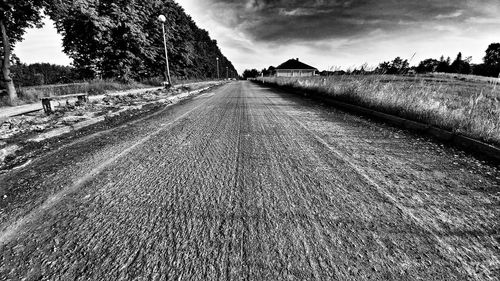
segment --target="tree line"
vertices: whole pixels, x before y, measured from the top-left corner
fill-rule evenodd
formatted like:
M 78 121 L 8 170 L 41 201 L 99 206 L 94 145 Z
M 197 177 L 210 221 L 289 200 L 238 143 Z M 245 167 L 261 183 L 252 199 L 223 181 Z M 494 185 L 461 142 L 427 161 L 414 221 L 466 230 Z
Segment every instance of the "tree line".
M 456 58 L 452 61 L 450 57 L 445 58 L 443 55 L 438 59 L 429 58 L 422 61 L 416 66 L 410 67 L 410 62 L 406 59 L 397 56 L 394 60 L 380 63 L 375 69 L 369 69 L 367 64 L 355 69 L 347 70 L 323 71 L 319 74 L 324 76 L 333 75 L 368 74 L 397 74 L 420 73 L 420 74 L 437 72 L 446 73 L 469 74 L 493 77 L 499 77 L 500 71 L 500 43 L 492 43 L 487 48 L 483 63 L 479 64 L 471 64 L 472 57 L 463 57 L 461 52 L 457 54 Z M 271 66 L 269 68 L 260 70 L 254 69 L 248 69 L 244 71 L 242 75 L 244 79 L 253 78 L 260 76 L 273 76 L 276 72 L 275 67 Z
M 375 70 L 376 73 L 391 74 L 405 74 L 410 72 L 421 73 L 430 73 L 434 72 L 464 74 L 470 74 L 482 76 L 499 77 L 500 69 L 500 43 L 492 43 L 488 47 L 482 64 L 471 64 L 472 57 L 465 57 L 465 59 L 460 51 L 452 62 L 450 57 L 445 58 L 443 55 L 438 59 L 429 58 L 422 61 L 416 66 L 410 68 L 408 60 L 404 60 L 399 57 L 390 62 L 382 62 Z
M 222 53 L 215 40 L 212 40 L 207 31 L 197 27 L 193 20 L 186 14 L 182 7 L 172 0 L 152 0 L 148 1 L 126 0 L 113 1 L 109 0 L 0 0 L 0 26 L 2 30 L 2 44 L 0 48 L 2 67 L 2 80 L 1 87 L 9 92 L 11 102 L 15 102 L 14 78 L 30 73 L 25 66 L 12 67 L 18 73 L 11 75 L 12 53 L 13 46 L 21 40 L 28 27 L 41 27 L 42 10 L 54 21 L 58 31 L 63 37 L 63 51 L 72 59 L 76 76 L 85 79 L 103 78 L 116 79 L 125 82 L 161 76 L 165 76 L 165 65 L 162 25 L 158 21 L 158 16 L 162 14 L 166 16 L 167 20 L 165 27 L 171 74 L 178 78 L 217 78 L 217 66 L 216 59 L 219 58 L 220 77 L 224 77 L 226 66 L 229 73 L 237 73 L 233 65 Z M 63 77 L 66 70 L 60 69 Z M 34 80 L 42 78 L 38 75 Z M 44 76 L 44 83 L 48 78 Z
M 11 76 L 16 87 L 35 86 L 42 85 L 59 84 L 72 83 L 84 80 L 79 74 L 79 73 L 73 66 L 64 66 L 47 63 L 42 63 L 26 64 L 18 62 L 11 66 Z

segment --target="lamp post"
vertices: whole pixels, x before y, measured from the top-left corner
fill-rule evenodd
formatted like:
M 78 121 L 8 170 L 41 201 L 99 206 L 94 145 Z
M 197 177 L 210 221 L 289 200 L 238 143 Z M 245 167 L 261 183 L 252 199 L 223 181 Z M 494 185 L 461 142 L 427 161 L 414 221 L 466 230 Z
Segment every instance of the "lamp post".
M 163 37 L 164 46 L 165 54 L 166 65 L 167 75 L 167 81 L 165 81 L 169 84 L 166 86 L 170 87 L 172 85 L 171 80 L 169 67 L 168 54 L 166 41 L 166 37 L 165 26 L 166 18 L 164 15 L 160 15 L 158 18 L 158 20 L 162 23 Z
M 218 57 L 216 58 L 217 64 L 217 78 L 220 79 L 219 66 L 219 58 Z
M 230 78 L 229 77 L 228 67 L 226 67 L 226 80 Z

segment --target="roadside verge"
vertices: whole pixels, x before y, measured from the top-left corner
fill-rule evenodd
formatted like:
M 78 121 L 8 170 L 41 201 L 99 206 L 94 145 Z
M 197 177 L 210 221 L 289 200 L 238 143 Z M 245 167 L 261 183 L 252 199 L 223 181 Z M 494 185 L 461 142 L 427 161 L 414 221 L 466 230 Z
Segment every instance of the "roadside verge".
M 125 123 L 141 116 L 146 116 L 152 112 L 160 110 L 186 99 L 191 96 L 197 95 L 225 83 L 226 82 L 217 81 L 202 85 L 198 85 L 193 89 L 187 87 L 180 89 L 176 89 L 174 93 L 170 92 L 158 93 L 153 90 L 131 96 L 109 96 L 89 104 L 87 108 L 76 109 L 77 114 L 69 114 L 66 112 L 62 112 L 61 117 L 57 117 L 57 124 L 53 126 L 31 125 L 27 132 L 7 138 L 0 139 L 0 170 L 9 170 L 18 166 L 32 157 L 29 151 L 43 146 L 48 142 L 59 141 L 73 135 L 85 133 L 93 130 L 97 127 L 108 126 L 118 123 Z M 96 106 L 98 110 L 89 116 L 80 116 L 80 111 L 91 110 L 95 110 Z M 42 119 L 49 119 L 49 117 L 40 117 L 41 115 L 35 118 Z M 107 104 L 104 108 L 100 105 L 104 103 Z
M 317 91 L 287 86 L 283 86 L 273 83 L 256 80 L 252 80 L 252 82 L 271 87 L 280 90 L 284 92 L 302 96 L 306 96 L 311 99 L 323 102 L 345 111 L 373 118 L 391 125 L 431 137 L 442 142 L 452 145 L 480 157 L 496 163 L 500 163 L 500 148 L 466 136 L 453 132 L 449 131 L 427 124 L 403 118 L 364 107 L 340 101 Z

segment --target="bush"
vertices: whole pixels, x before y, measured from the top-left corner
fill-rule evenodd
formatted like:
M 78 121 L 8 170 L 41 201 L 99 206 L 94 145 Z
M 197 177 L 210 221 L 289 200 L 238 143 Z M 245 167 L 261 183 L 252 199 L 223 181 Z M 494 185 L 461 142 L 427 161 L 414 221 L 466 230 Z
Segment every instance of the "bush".
M 141 80 L 141 82 L 142 84 L 157 87 L 159 87 L 163 85 L 164 79 L 161 77 L 153 77 L 155 78 L 150 78 Z

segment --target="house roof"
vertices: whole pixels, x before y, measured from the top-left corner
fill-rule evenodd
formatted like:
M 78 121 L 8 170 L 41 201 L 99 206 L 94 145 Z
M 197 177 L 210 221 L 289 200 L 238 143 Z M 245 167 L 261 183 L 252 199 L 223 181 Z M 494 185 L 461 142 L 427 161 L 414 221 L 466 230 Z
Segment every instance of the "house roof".
M 286 62 L 278 66 L 276 69 L 280 69 L 295 70 L 295 69 L 300 70 L 317 70 L 317 69 L 311 66 L 301 62 L 297 59 L 291 59 Z

